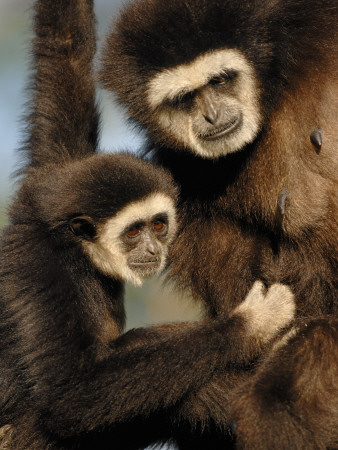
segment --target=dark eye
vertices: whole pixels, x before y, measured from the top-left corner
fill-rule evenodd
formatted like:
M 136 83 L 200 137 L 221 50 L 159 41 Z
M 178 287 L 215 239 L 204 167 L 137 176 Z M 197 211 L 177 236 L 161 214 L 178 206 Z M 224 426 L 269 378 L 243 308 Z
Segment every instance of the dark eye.
M 164 234 L 167 229 L 167 224 L 165 220 L 161 219 L 155 219 L 153 222 L 153 230 L 156 232 Z
M 192 103 L 196 95 L 197 91 L 193 91 L 185 93 L 184 93 L 180 95 L 169 101 L 170 106 L 174 107 L 175 108 L 182 108 L 191 106 Z
M 134 226 L 136 227 L 133 227 L 126 232 L 128 233 L 126 233 L 129 238 L 134 238 L 138 236 L 141 232 L 141 228 L 138 226 Z
M 185 94 L 179 98 L 180 103 L 188 103 L 192 101 L 195 97 L 196 95 L 196 91 L 192 91 Z
M 236 76 L 237 75 L 235 71 L 229 71 L 223 73 L 218 76 L 212 78 L 209 82 L 209 84 L 214 85 L 221 85 L 225 84 L 230 81 L 234 79 Z
M 161 231 L 164 227 L 164 223 L 161 221 L 155 221 L 153 225 L 154 230 L 159 231 Z

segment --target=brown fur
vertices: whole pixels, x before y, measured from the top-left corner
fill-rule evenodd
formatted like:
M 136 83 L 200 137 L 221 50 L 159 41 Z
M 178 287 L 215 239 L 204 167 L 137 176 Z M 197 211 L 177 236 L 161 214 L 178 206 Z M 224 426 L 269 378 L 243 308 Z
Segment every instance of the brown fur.
M 178 0 L 136 1 L 122 11 L 105 45 L 101 78 L 106 87 L 116 92 L 119 102 L 128 109 L 130 116 L 148 132 L 148 147 L 154 161 L 170 170 L 181 188 L 180 211 L 182 227 L 172 248 L 169 277 L 182 288 L 189 289 L 195 298 L 204 302 L 211 317 L 224 317 L 237 305 L 257 277 L 269 285 L 278 281 L 290 285 L 296 296 L 299 332 L 284 345 L 275 350 L 258 364 L 254 374 L 229 367 L 214 374 L 211 382 L 185 400 L 181 413 L 195 427 L 192 432 L 188 427 L 178 437 L 180 448 L 224 448 L 227 436 L 225 431 L 220 439 L 212 430 L 213 443 L 198 432 L 209 420 L 227 429 L 234 420 L 240 448 L 321 449 L 338 446 L 337 389 L 337 352 L 338 234 L 337 81 L 337 7 L 331 0 L 298 0 L 266 2 Z M 156 111 L 149 111 L 144 99 L 149 81 L 161 71 L 193 60 L 204 52 L 227 47 L 238 47 L 256 68 L 262 91 L 262 109 L 265 119 L 260 134 L 240 152 L 212 161 L 197 158 L 186 148 L 178 148 L 175 137 L 162 136 L 156 121 Z M 309 138 L 314 129 L 322 129 L 323 145 L 318 149 Z M 285 196 L 285 212 L 278 205 L 281 193 Z M 302 321 L 305 316 L 308 320 L 306 328 Z
M 10 209 L 9 224 L 2 232 L 0 250 L 0 445 L 16 449 L 76 449 L 109 448 L 131 450 L 170 436 L 178 405 L 210 379 L 217 368 L 230 364 L 245 365 L 257 358 L 267 344 L 294 317 L 293 295 L 287 287 L 278 285 L 265 292 L 261 284 L 250 292 L 243 306 L 225 320 L 133 330 L 123 334 L 125 318 L 123 273 L 109 271 L 88 252 L 88 244 L 100 246 L 100 230 L 125 207 L 143 201 L 157 193 L 168 199 L 162 206 L 168 214 L 168 228 L 174 216 L 173 209 L 177 199 L 177 190 L 168 172 L 130 154 L 99 154 L 97 147 L 98 119 L 94 101 L 94 82 L 91 73 L 95 44 L 93 0 L 38 0 L 35 5 L 35 21 L 33 97 L 25 150 L 27 161 L 20 186 Z M 262 310 L 267 312 L 269 332 L 262 320 Z M 75 222 L 86 217 L 84 230 Z M 280 304 L 278 293 L 286 300 Z

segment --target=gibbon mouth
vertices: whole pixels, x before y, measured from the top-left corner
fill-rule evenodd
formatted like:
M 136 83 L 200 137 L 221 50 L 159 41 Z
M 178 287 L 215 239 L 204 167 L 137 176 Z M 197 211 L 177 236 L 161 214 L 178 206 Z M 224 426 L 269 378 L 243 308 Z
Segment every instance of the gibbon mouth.
M 159 267 L 160 263 L 160 259 L 158 258 L 154 258 L 154 259 L 143 261 L 136 261 L 132 263 L 129 264 L 130 268 L 134 270 L 145 272 L 155 270 Z
M 241 126 L 242 122 L 242 117 L 243 116 L 239 115 L 233 119 L 224 126 L 213 131 L 209 133 L 204 134 L 200 134 L 199 137 L 204 140 L 216 140 L 220 139 L 236 130 Z

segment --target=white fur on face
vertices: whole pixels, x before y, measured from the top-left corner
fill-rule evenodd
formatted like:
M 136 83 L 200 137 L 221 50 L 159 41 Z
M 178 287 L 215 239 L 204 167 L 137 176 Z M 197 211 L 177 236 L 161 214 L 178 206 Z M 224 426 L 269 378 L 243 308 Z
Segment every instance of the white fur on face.
M 261 117 L 259 101 L 259 88 L 256 75 L 253 68 L 241 52 L 234 49 L 223 49 L 203 54 L 190 63 L 166 70 L 156 75 L 149 83 L 147 101 L 165 135 L 172 136 L 173 141 L 189 149 L 197 155 L 207 158 L 216 158 L 240 150 L 247 144 L 253 141 L 259 130 L 261 123 Z M 225 71 L 235 71 L 237 74 L 235 92 L 227 97 L 227 104 L 230 108 L 241 109 L 243 117 L 243 121 L 240 131 L 215 141 L 207 141 L 199 139 L 192 130 L 192 123 L 194 119 L 193 113 L 173 108 L 166 103 L 179 95 L 200 89 L 212 79 Z
M 94 242 L 83 241 L 83 248 L 88 255 L 95 266 L 105 274 L 121 280 L 130 282 L 136 285 L 141 285 L 143 281 L 142 277 L 130 269 L 127 264 L 127 256 L 121 240 L 121 235 L 128 226 L 136 222 L 148 220 L 158 214 L 166 214 L 168 217 L 168 233 L 165 248 L 171 242 L 175 235 L 177 225 L 175 207 L 172 199 L 164 194 L 152 194 L 144 199 L 139 201 L 129 203 L 114 216 L 106 221 L 103 225 L 99 226 L 97 231 L 98 239 Z M 164 253 L 159 271 L 163 270 L 166 260 L 166 255 Z

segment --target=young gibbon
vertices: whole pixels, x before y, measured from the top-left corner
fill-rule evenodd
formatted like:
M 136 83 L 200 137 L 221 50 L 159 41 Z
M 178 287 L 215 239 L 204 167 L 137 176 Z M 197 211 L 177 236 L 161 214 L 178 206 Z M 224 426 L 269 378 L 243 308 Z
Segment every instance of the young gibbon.
M 185 412 L 188 419 L 194 414 L 203 421 L 213 414 L 225 429 L 236 430 L 238 449 L 321 449 L 338 446 L 338 328 L 337 277 L 338 232 L 337 85 L 337 4 L 332 0 L 264 0 L 260 1 L 228 0 L 136 0 L 126 5 L 114 23 L 103 50 L 101 82 L 114 93 L 131 118 L 146 131 L 148 151 L 158 165 L 169 169 L 180 188 L 179 214 L 181 226 L 170 252 L 169 278 L 204 302 L 212 319 L 227 316 L 246 294 L 255 279 L 262 279 L 267 286 L 279 282 L 289 284 L 296 297 L 298 319 L 292 333 L 288 334 L 274 351 L 258 363 L 255 374 L 248 373 L 247 382 L 241 385 L 244 372 L 239 377 L 228 369 L 187 399 Z M 191 440 L 179 437 L 181 448 L 224 448 L 228 436 L 225 431 L 220 443 L 205 442 L 192 430 Z
M 177 190 L 167 172 L 129 154 L 100 154 L 97 149 L 99 117 L 96 110 L 92 66 L 95 47 L 93 4 L 92 0 L 38 0 L 35 5 L 34 72 L 32 83 L 33 97 L 28 122 L 28 138 L 23 150 L 27 158 L 19 189 L 10 208 L 10 223 L 2 234 L 0 261 L 0 446 L 15 449 L 52 449 L 107 448 L 124 449 L 139 448 L 169 433 L 168 417 L 187 394 L 196 390 L 209 379 L 219 366 L 250 363 L 279 331 L 290 323 L 294 315 L 293 295 L 287 287 L 277 284 L 265 291 L 262 282 L 256 282 L 245 299 L 226 319 L 193 324 L 165 325 L 147 329 L 134 329 L 123 335 L 125 316 L 123 300 L 124 280 L 138 284 L 165 266 L 167 250 L 175 235 Z

